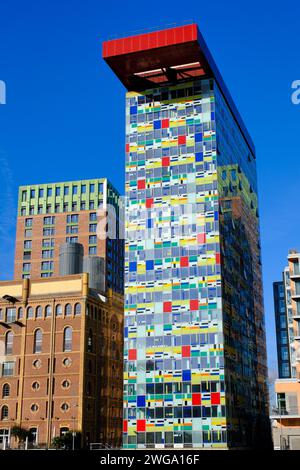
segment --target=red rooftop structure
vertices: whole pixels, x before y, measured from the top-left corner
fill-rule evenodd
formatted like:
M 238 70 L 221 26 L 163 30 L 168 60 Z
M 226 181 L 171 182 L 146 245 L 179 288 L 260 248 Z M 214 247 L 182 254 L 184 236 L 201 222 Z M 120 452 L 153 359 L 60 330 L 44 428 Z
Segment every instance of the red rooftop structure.
M 126 88 L 129 91 L 139 92 L 159 86 L 176 84 L 183 81 L 213 77 L 216 81 L 222 92 L 239 126 L 255 156 L 255 151 L 253 143 L 210 52 L 196 23 L 173 28 L 117 39 L 105 41 L 103 45 L 103 58 Z

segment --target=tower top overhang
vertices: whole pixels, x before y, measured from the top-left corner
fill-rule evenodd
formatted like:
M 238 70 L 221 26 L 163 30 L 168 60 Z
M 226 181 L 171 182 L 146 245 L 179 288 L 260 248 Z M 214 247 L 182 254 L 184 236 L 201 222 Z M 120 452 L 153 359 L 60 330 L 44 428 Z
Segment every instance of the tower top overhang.
M 199 31 L 196 24 L 193 24 L 184 26 L 118 39 L 107 41 L 103 43 L 103 57 L 120 80 L 129 91 L 140 91 L 162 85 L 179 82 L 185 80 L 204 76 L 210 74 L 209 66 L 201 48 L 199 40 Z
M 255 149 L 251 138 L 235 105 L 220 73 L 197 25 L 193 24 L 166 29 L 158 31 L 110 40 L 103 42 L 103 58 L 128 91 L 142 92 L 155 87 L 174 85 L 179 83 L 202 78 L 214 78 L 217 83 L 243 134 L 254 157 L 255 157 Z

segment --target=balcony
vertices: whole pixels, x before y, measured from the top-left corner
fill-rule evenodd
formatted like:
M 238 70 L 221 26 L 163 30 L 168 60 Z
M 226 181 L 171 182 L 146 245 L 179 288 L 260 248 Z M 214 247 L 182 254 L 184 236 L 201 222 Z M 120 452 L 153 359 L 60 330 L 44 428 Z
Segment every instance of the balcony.
M 273 408 L 271 411 L 270 415 L 270 419 L 275 419 L 280 421 L 280 419 L 300 419 L 300 413 L 298 409 L 293 409 L 289 410 L 285 409 L 280 410 L 277 408 Z

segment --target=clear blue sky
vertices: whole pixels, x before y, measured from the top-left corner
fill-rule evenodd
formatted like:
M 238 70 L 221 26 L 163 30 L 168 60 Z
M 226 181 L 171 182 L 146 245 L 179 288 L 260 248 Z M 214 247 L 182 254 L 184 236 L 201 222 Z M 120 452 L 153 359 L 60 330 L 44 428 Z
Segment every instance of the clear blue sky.
M 33 0 L 29 2 L 12 0 L 1 3 L 0 56 L 0 79 L 7 83 L 7 104 L 0 107 L 0 279 L 12 278 L 13 265 L 17 187 L 26 184 L 107 176 L 122 192 L 124 180 L 124 89 L 101 59 L 101 42 L 111 36 L 192 19 L 197 22 L 244 119 L 256 145 L 257 153 L 266 318 L 270 367 L 276 369 L 276 356 L 273 313 L 272 282 L 280 277 L 290 247 L 300 248 L 299 188 L 300 174 L 300 107 L 291 104 L 291 83 L 300 78 L 299 27 L 300 7 L 299 2 L 286 0 L 282 5 L 275 1 L 253 0 L 248 2 L 216 0 L 212 2 L 199 0 L 162 2 L 79 0 Z

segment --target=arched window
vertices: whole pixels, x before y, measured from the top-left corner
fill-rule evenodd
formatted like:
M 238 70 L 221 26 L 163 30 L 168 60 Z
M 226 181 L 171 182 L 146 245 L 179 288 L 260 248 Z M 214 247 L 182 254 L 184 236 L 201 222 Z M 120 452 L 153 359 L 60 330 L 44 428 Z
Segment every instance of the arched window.
M 36 353 L 41 353 L 42 351 L 42 331 L 41 329 L 37 329 L 34 334 L 34 345 L 33 352 Z
M 10 331 L 6 334 L 5 349 L 5 354 L 8 355 L 12 354 L 13 350 L 13 333 L 14 332 Z
M 40 307 L 39 305 L 36 309 L 36 318 L 42 318 L 43 313 L 41 305 Z
M 75 315 L 80 315 L 81 313 L 81 305 L 80 303 L 76 303 L 75 306 Z
M 45 316 L 47 317 L 51 317 L 52 313 L 52 309 L 50 305 L 47 305 L 45 309 Z
M 67 316 L 71 316 L 72 314 L 72 308 L 71 304 L 66 304 L 65 309 L 65 315 Z
M 27 310 L 27 319 L 30 319 L 34 317 L 34 311 L 32 307 L 28 307 Z
M 56 304 L 56 311 L 55 309 L 56 313 L 56 316 L 61 316 L 62 314 L 62 305 L 58 304 L 57 306 Z
M 63 350 L 64 352 L 71 351 L 72 349 L 72 329 L 71 327 L 67 327 L 64 329 L 63 346 Z
M 3 407 L 2 405 L 1 414 L 1 420 L 5 420 L 8 419 L 8 406 L 4 405 Z
M 2 391 L 2 398 L 9 397 L 10 395 L 10 385 L 7 383 L 6 382 L 3 386 Z
M 92 352 L 93 350 L 93 334 L 91 329 L 90 328 L 89 333 L 88 339 L 87 350 L 88 352 Z
M 23 317 L 23 309 L 21 306 L 18 310 L 18 319 L 22 319 Z

